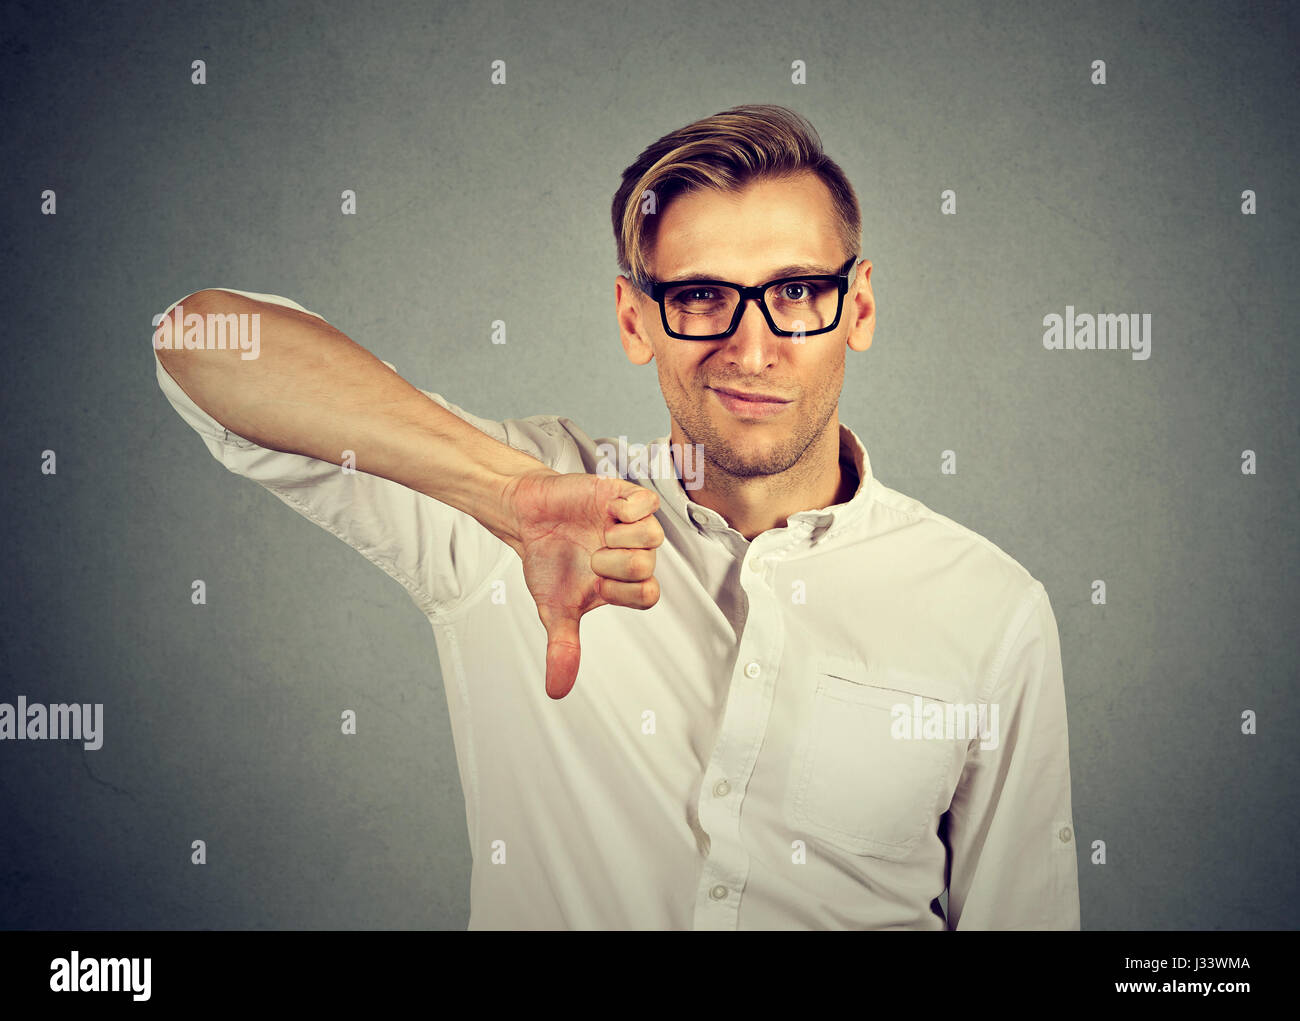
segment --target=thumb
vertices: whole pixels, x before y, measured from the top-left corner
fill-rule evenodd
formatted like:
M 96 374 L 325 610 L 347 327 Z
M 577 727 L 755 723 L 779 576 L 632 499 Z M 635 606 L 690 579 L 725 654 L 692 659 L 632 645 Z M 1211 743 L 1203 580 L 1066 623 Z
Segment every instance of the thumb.
M 548 636 L 546 659 L 546 692 L 553 699 L 561 699 L 570 692 L 576 680 L 580 658 L 579 622 L 580 616 L 568 608 L 539 607 L 539 614 Z

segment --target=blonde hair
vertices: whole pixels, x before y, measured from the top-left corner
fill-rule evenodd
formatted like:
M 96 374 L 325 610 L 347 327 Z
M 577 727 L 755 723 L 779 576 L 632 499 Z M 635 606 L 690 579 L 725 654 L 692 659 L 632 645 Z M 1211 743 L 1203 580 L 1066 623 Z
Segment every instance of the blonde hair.
M 613 199 L 611 212 L 619 267 L 634 282 L 649 285 L 649 259 L 655 239 L 655 230 L 641 210 L 648 191 L 653 193 L 654 209 L 661 213 L 673 196 L 708 188 L 732 192 L 761 177 L 779 178 L 810 171 L 822 180 L 830 192 L 844 259 L 861 251 L 861 213 L 855 193 L 841 167 L 824 153 L 817 131 L 805 118 L 784 106 L 740 105 L 688 124 L 651 143 L 622 174 L 622 182 Z

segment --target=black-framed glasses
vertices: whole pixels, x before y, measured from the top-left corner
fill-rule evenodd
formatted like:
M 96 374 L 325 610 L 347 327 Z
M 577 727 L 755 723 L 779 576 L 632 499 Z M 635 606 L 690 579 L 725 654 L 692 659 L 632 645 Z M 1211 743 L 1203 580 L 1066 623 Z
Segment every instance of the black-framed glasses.
M 750 287 L 727 281 L 700 279 L 666 282 L 636 281 L 638 288 L 658 302 L 665 331 L 673 338 L 688 340 L 717 340 L 731 336 L 738 326 L 748 301 L 756 298 L 770 329 L 778 336 L 803 337 L 825 333 L 838 327 L 844 300 L 858 257 L 856 253 L 834 274 L 820 274 L 785 277 Z

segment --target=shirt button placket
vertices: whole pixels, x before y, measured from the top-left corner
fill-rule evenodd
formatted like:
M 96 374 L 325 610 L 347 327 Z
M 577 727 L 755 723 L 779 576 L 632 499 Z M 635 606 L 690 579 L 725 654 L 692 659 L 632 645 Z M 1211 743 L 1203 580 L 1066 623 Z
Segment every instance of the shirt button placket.
M 748 853 L 739 842 L 739 800 L 726 801 L 733 792 L 730 776 L 743 786 L 742 769 L 749 757 L 742 749 L 761 741 L 762 735 L 754 731 L 766 717 L 766 703 L 759 680 L 764 678 L 764 658 L 780 647 L 772 642 L 783 621 L 772 618 L 776 608 L 765 575 L 768 563 L 752 549 L 747 571 L 743 575 L 743 587 L 750 593 L 751 617 L 740 637 L 739 678 L 729 695 L 723 725 L 732 729 L 719 744 L 732 752 L 733 760 L 716 759 L 709 764 L 714 775 L 723 774 L 711 787 L 713 798 L 705 798 L 700 805 L 700 822 L 714 838 L 700 889 L 708 893 L 696 922 L 699 927 L 735 929 L 738 920 L 739 900 L 730 894 L 743 888 L 748 869 Z

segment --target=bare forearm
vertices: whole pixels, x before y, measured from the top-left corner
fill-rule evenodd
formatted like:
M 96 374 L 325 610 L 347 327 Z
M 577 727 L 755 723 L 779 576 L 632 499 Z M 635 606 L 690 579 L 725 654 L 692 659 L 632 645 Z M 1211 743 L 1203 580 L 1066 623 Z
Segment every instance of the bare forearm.
M 347 336 L 315 316 L 221 291 L 201 291 L 185 299 L 185 313 L 257 313 L 261 314 L 259 357 L 244 360 L 239 350 L 158 350 L 164 367 L 196 404 L 229 430 L 260 445 L 340 464 L 345 450 L 354 451 L 356 470 L 387 478 L 470 514 L 503 539 L 511 530 L 504 499 L 507 483 L 527 471 L 550 471 L 541 461 L 491 438 L 435 403 Z

